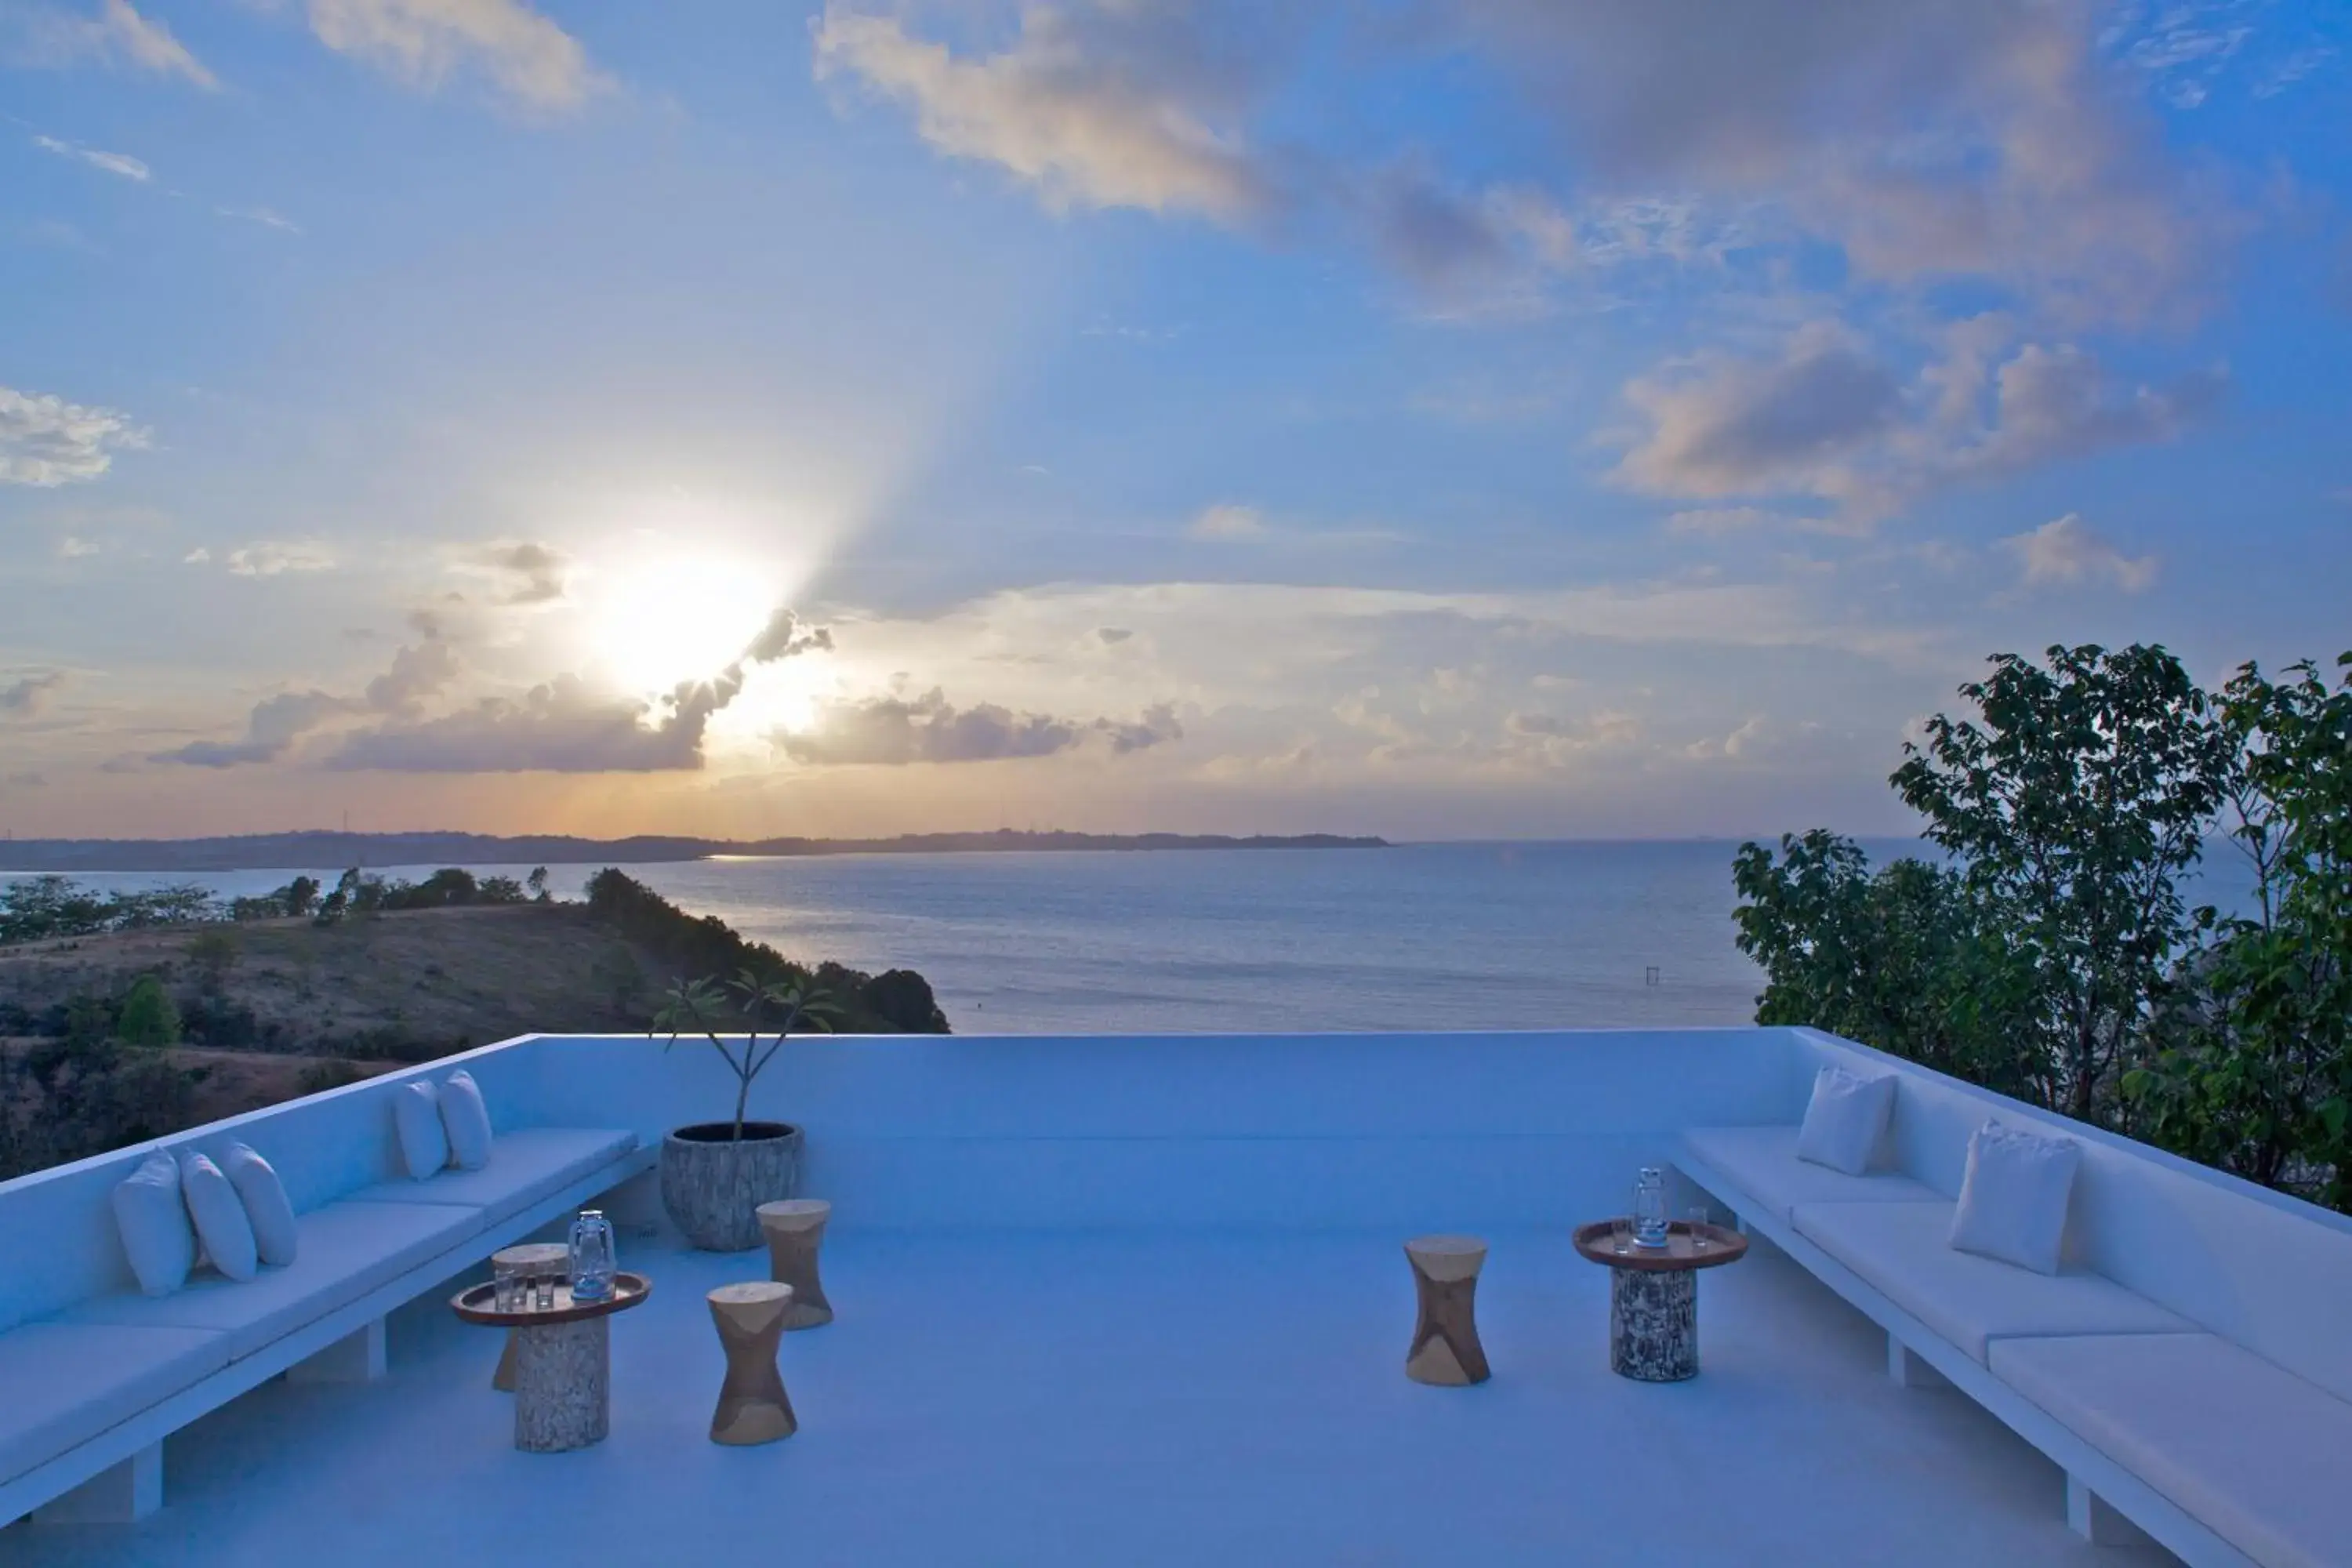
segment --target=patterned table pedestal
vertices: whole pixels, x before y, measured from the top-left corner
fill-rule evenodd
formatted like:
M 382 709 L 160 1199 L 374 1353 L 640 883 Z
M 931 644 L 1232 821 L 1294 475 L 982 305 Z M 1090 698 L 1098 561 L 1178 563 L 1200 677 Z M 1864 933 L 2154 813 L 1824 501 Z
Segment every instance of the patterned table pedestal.
M 599 1316 L 580 1321 L 513 1330 L 515 1365 L 515 1447 L 528 1452 L 562 1452 L 600 1443 L 609 1433 L 609 1318 Z
M 770 1252 L 772 1281 L 790 1287 L 793 1293 L 783 1326 L 788 1330 L 800 1330 L 829 1323 L 835 1317 L 819 1278 L 819 1257 L 831 1208 L 829 1202 L 814 1199 L 793 1199 L 760 1205 L 755 1213 Z
M 1664 1383 L 1691 1379 L 1699 1372 L 1696 1319 L 1696 1272 L 1738 1261 L 1748 1250 L 1747 1237 L 1722 1226 L 1702 1222 L 1674 1222 L 1663 1246 L 1643 1248 L 1625 1238 L 1625 1250 L 1612 1221 L 1580 1226 L 1572 1237 L 1578 1254 L 1611 1269 L 1611 1366 L 1615 1373 L 1633 1380 Z
M 711 1441 L 741 1447 L 772 1442 L 793 1435 L 797 1429 L 796 1418 L 776 1363 L 776 1350 L 789 1321 L 795 1294 L 791 1286 L 757 1280 L 723 1286 L 708 1292 L 708 1302 L 726 1358 L 726 1373 L 710 1427 Z
M 1699 1372 L 1696 1322 L 1696 1275 L 1689 1271 L 1654 1271 L 1613 1268 L 1611 1271 L 1611 1366 L 1619 1374 L 1640 1381 L 1668 1382 L 1690 1379 Z

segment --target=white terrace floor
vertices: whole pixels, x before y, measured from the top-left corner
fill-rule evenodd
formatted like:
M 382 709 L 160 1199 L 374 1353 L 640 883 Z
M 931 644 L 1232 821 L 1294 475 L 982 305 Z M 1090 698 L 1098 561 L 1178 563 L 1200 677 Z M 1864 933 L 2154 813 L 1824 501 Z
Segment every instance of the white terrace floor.
M 655 1277 L 654 1299 L 614 1321 L 614 1432 L 600 1447 L 555 1457 L 512 1450 L 509 1397 L 488 1387 L 499 1341 L 425 1299 L 393 1319 L 389 1379 L 370 1387 L 268 1384 L 168 1442 L 165 1510 L 139 1527 L 14 1527 L 0 1532 L 0 1565 L 789 1562 L 798 1564 L 1505 1563 L 2130 1564 L 2167 1559 L 2082 1545 L 2063 1527 L 2062 1475 L 1961 1395 L 1892 1386 L 1879 1331 L 1785 1259 L 1761 1253 L 1703 1277 L 1703 1375 L 1686 1385 L 1636 1385 L 1606 1369 L 1606 1279 L 1555 1233 L 1495 1235 L 1478 1309 L 1496 1377 L 1472 1390 L 1429 1389 L 1401 1373 L 1413 1303 L 1397 1237 L 1012 1233 L 861 1235 L 835 1227 L 824 1261 L 837 1322 L 785 1337 L 781 1361 L 803 1427 L 767 1448 L 722 1449 L 705 1436 L 722 1363 L 701 1292 L 759 1271 L 764 1253 L 721 1257 L 636 1247 L 624 1260 Z

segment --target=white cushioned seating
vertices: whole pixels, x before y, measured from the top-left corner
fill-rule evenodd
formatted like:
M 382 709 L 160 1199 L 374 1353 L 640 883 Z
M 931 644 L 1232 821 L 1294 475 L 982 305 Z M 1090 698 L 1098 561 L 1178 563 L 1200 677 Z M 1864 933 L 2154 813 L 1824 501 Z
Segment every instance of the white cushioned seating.
M 1769 1214 L 1787 1223 L 1795 1205 L 1814 1203 L 1924 1202 L 1936 1200 L 1939 1194 L 1919 1183 L 1895 1172 L 1875 1172 L 1854 1177 L 1796 1157 L 1799 1127 L 1792 1124 L 1688 1130 L 1681 1140 L 1689 1153 L 1736 1183 Z M 1738 1194 L 1717 1191 L 1716 1196 L 1738 1208 Z
M 2032 1402 L 2255 1561 L 2277 1568 L 2341 1564 L 2352 1557 L 2343 1506 L 2352 1492 L 2352 1405 L 2213 1334 L 2198 1332 L 2001 1341 L 1992 1347 L 1991 1370 Z
M 0 1484 L 8 1481 L 220 1370 L 230 1361 L 225 1334 L 203 1330 L 83 1325 L 40 1320 L 0 1334 Z M 128 1298 L 159 1307 L 181 1298 Z
M 373 1203 L 436 1205 L 467 1205 L 482 1210 L 482 1225 L 493 1225 L 599 1169 L 636 1146 L 636 1134 L 627 1131 L 538 1128 L 519 1130 L 499 1135 L 492 1144 L 488 1164 L 478 1171 L 449 1169 L 420 1181 L 396 1181 L 363 1189 L 352 1196 Z
M 1979 1363 L 1986 1363 L 1989 1342 L 2011 1337 L 2156 1333 L 2191 1330 L 2196 1325 L 2098 1275 L 2074 1270 L 2047 1276 L 1949 1247 L 1955 1204 L 1938 1199 L 1928 1203 L 1801 1204 L 1793 1211 L 1793 1229 Z
M 436 1205 L 398 1205 L 345 1200 L 298 1216 L 299 1249 L 295 1262 L 243 1283 L 201 1275 L 177 1293 L 160 1299 L 123 1293 L 88 1301 L 60 1316 L 67 1323 L 213 1330 L 225 1338 L 227 1361 L 241 1358 L 310 1321 L 352 1301 L 478 1233 L 486 1224 L 478 1208 Z

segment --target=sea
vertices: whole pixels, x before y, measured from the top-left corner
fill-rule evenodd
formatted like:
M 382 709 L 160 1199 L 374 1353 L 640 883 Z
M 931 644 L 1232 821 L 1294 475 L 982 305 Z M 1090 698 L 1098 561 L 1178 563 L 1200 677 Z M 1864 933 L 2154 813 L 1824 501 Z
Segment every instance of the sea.
M 1383 848 L 876 854 L 622 865 L 626 872 L 695 914 L 711 914 L 798 961 L 835 960 L 869 972 L 905 966 L 927 976 L 957 1033 L 1161 1033 L 1727 1026 L 1750 1022 L 1762 975 L 1734 944 L 1733 840 L 1402 844 Z M 333 868 L 173 874 L 79 873 L 72 879 L 105 889 L 194 881 L 225 897 L 268 892 L 300 871 L 333 881 Z M 560 896 L 574 896 L 595 866 L 554 866 L 550 879 Z M 421 879 L 435 867 L 371 867 L 377 875 Z M 476 866 L 475 873 L 522 877 L 530 867 Z M 1872 850 L 1900 854 L 1917 846 L 1896 840 Z

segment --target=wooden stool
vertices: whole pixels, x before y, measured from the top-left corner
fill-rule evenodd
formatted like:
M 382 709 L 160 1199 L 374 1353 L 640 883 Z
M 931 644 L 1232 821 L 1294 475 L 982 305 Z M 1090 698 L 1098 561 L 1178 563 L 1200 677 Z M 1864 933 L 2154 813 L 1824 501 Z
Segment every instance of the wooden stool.
M 570 1258 L 569 1247 L 562 1244 L 523 1244 L 499 1250 L 491 1256 L 493 1269 L 503 1263 L 519 1270 L 528 1279 L 534 1279 L 542 1275 L 568 1276 Z M 493 1378 L 493 1389 L 501 1392 L 516 1392 L 517 1331 L 509 1329 Z
M 726 1374 L 709 1430 L 712 1442 L 747 1447 L 774 1441 L 793 1435 L 798 1426 L 774 1358 L 795 1294 L 789 1285 L 759 1281 L 727 1285 L 710 1290 L 707 1297 L 727 1361 Z
M 1483 1239 L 1455 1236 L 1428 1236 L 1407 1241 L 1404 1249 L 1414 1276 L 1419 1312 L 1404 1368 L 1409 1377 L 1432 1385 L 1461 1386 L 1486 1381 L 1491 1373 L 1475 1325 L 1475 1282 L 1488 1249 Z
M 770 1251 L 772 1280 L 792 1287 L 793 1299 L 784 1326 L 790 1331 L 829 1323 L 835 1316 L 819 1279 L 819 1254 L 830 1211 L 829 1201 L 798 1198 L 759 1205 L 755 1214 Z

